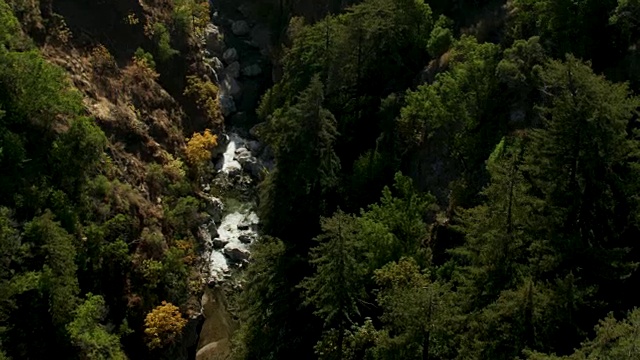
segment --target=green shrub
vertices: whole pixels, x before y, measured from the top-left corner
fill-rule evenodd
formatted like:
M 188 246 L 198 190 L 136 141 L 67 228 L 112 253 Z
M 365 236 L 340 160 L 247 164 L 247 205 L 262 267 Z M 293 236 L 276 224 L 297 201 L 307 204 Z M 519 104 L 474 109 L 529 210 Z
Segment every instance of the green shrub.
M 156 68 L 156 64 L 152 54 L 143 50 L 142 48 L 137 48 L 136 52 L 134 54 L 134 61 L 139 64 L 143 64 L 145 65 L 149 68 L 153 70 L 157 69 Z
M 10 48 L 15 44 L 16 40 L 16 36 L 20 31 L 20 24 L 11 11 L 10 7 L 3 1 L 5 0 L 0 0 L 0 23 L 3 26 L 0 26 L 0 46 L 4 46 Z
M 153 25 L 153 35 L 156 42 L 158 59 L 163 62 L 168 60 L 179 53 L 179 52 L 171 47 L 171 40 L 169 32 L 163 24 L 158 22 Z
M 191 34 L 201 32 L 210 20 L 209 13 L 209 5 L 208 1 L 188 0 L 177 0 L 174 2 L 173 17 L 173 23 L 178 32 L 185 34 Z

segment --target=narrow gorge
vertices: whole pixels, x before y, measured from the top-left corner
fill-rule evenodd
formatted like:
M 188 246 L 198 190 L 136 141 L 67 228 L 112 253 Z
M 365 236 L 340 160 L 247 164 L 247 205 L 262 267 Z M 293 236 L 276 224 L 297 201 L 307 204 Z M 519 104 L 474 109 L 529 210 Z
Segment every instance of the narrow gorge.
M 213 152 L 213 166 L 209 168 L 212 176 L 204 176 L 211 181 L 201 186 L 208 203 L 210 218 L 199 230 L 199 236 L 204 245 L 202 276 L 207 285 L 201 302 L 203 321 L 199 335 L 196 360 L 222 360 L 229 356 L 231 349 L 230 337 L 237 326 L 227 307 L 224 287 L 230 288 L 239 285 L 230 283 L 233 273 L 238 271 L 250 261 L 251 244 L 259 238 L 259 219 L 256 213 L 257 199 L 256 187 L 267 171 L 273 169 L 274 161 L 269 149 L 254 138 L 252 128 L 256 123 L 255 110 L 262 93 L 270 84 L 269 34 L 266 25 L 257 23 L 247 2 L 243 4 L 232 1 L 210 1 L 213 15 L 211 24 L 206 25 L 203 56 L 210 78 L 220 89 L 219 101 L 225 120 L 226 133 L 219 137 L 217 148 Z M 212 189 L 219 193 L 219 197 L 213 196 Z

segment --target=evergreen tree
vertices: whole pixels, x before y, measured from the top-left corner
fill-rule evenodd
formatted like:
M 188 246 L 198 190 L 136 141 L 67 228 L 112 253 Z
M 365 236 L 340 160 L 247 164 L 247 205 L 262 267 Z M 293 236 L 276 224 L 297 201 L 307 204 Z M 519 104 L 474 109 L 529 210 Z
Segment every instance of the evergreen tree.
M 40 253 L 36 256 L 43 259 L 42 278 L 42 288 L 47 294 L 49 298 L 50 313 L 54 324 L 63 325 L 70 321 L 75 307 L 79 290 L 76 274 L 77 267 L 75 263 L 76 250 L 73 244 L 73 239 L 65 230 L 61 228 L 59 223 L 54 221 L 53 215 L 48 211 L 41 216 L 34 219 L 25 226 L 24 236 L 26 240 L 41 247 Z
M 510 106 L 509 123 L 511 129 L 535 126 L 540 126 L 537 122 L 538 118 L 533 108 L 535 103 L 539 102 L 541 97 L 539 90 L 539 73 L 547 59 L 546 54 L 540 42 L 540 38 L 536 36 L 528 39 L 515 41 L 512 46 L 504 51 L 503 58 L 496 67 L 496 75 L 505 92 L 504 96 L 508 97 Z
M 421 271 L 414 259 L 404 258 L 397 262 L 390 263 L 375 272 L 375 281 L 381 287 L 377 300 L 383 311 L 381 319 L 385 324 L 378 340 L 376 351 L 380 359 L 420 359 L 424 360 L 438 358 L 446 355 L 446 347 L 442 337 L 445 329 L 443 322 L 445 289 L 442 285 L 431 281 L 428 274 Z
M 638 193 L 638 142 L 629 126 L 640 105 L 638 98 L 631 96 L 626 84 L 612 84 L 602 77 L 594 74 L 588 65 L 568 56 L 565 62 L 551 61 L 541 74 L 543 101 L 540 112 L 543 118 L 543 128 L 530 131 L 532 142 L 527 152 L 524 169 L 532 184 L 532 192 L 545 202 L 542 211 L 545 221 L 539 225 L 545 229 L 536 243 L 537 249 L 531 260 L 538 277 L 549 280 L 555 279 L 558 284 L 555 291 L 560 302 L 567 304 L 558 329 L 565 337 L 565 342 L 557 345 L 561 351 L 571 350 L 566 345 L 574 343 L 584 336 L 581 330 L 601 316 L 605 306 L 620 306 L 622 297 L 612 289 L 620 289 L 635 267 L 628 257 L 626 247 L 632 245 L 637 229 L 638 204 L 634 195 Z M 599 305 L 592 304 L 597 297 Z
M 313 356 L 312 348 L 316 340 L 313 336 L 315 327 L 322 325 L 315 322 L 312 314 L 301 307 L 300 292 L 296 289 L 298 276 L 293 276 L 301 259 L 287 250 L 285 245 L 281 240 L 264 236 L 252 249 L 252 262 L 246 273 L 247 283 L 243 290 L 240 300 L 243 310 L 241 314 L 242 325 L 238 335 L 234 337 L 234 359 L 277 359 Z
M 389 262 L 398 260 L 404 256 L 413 256 L 422 263 L 430 261 L 430 254 L 426 246 L 428 242 L 430 222 L 438 208 L 433 197 L 428 194 L 421 194 L 415 188 L 410 178 L 397 173 L 395 177 L 394 189 L 395 195 L 388 186 L 383 189 L 381 198 L 378 204 L 372 204 L 367 211 L 363 211 L 362 215 L 364 227 L 363 234 L 381 234 L 369 237 L 364 239 L 366 248 L 371 257 L 369 261 L 380 267 Z
M 261 186 L 260 213 L 265 233 L 278 237 L 291 244 L 297 241 L 301 243 L 315 235 L 317 227 L 315 223 L 319 217 L 330 211 L 328 200 L 336 189 L 340 168 L 340 162 L 332 148 L 337 135 L 335 118 L 329 111 L 322 107 L 324 96 L 322 83 L 316 75 L 312 80 L 309 86 L 300 96 L 296 104 L 279 110 L 274 113 L 261 133 L 265 140 L 273 147 L 276 159 L 276 169 L 269 174 Z M 295 233 L 290 230 L 295 228 L 303 231 Z
M 315 239 L 320 244 L 311 250 L 311 263 L 316 269 L 313 275 L 304 279 L 300 285 L 304 290 L 303 295 L 306 303 L 316 307 L 314 313 L 324 320 L 325 328 L 334 328 L 337 332 L 337 340 L 335 346 L 335 352 L 328 354 L 323 354 L 322 358 L 333 359 L 343 359 L 344 332 L 356 319 L 359 314 L 359 300 L 365 296 L 363 277 L 364 273 L 362 264 L 358 256 L 358 247 L 357 236 L 360 231 L 359 224 L 355 218 L 339 210 L 330 218 L 321 219 L 321 227 L 324 233 Z
M 75 250 L 72 237 L 55 221 L 51 212 L 47 211 L 26 224 L 22 238 L 25 244 L 26 255 L 18 273 L 12 278 L 9 295 L 13 298 L 15 306 L 7 319 L 8 329 L 6 339 L 3 343 L 9 356 L 21 358 L 41 358 L 54 348 L 61 356 L 69 357 L 73 352 L 68 339 L 65 325 L 72 320 L 73 312 L 76 306 L 79 289 L 76 275 Z M 30 326 L 23 326 L 26 321 Z
M 575 350 L 574 354 L 567 356 L 562 356 L 546 355 L 536 352 L 527 352 L 527 359 L 532 360 L 578 360 L 607 359 L 622 359 L 635 360 L 640 359 L 640 334 L 638 330 L 640 327 L 640 311 L 636 309 L 630 312 L 626 318 L 618 321 L 611 313 L 595 327 L 595 337 L 582 343 L 581 347 Z
M 525 179 L 522 168 L 526 141 L 517 136 L 504 137 L 487 161 L 487 169 L 492 180 L 482 194 L 486 200 L 482 205 L 466 210 L 460 210 L 461 231 L 465 234 L 465 245 L 452 251 L 455 256 L 454 261 L 459 261 L 457 280 L 467 284 L 460 291 L 471 291 L 465 295 L 472 309 L 481 308 L 495 301 L 500 292 L 518 285 L 529 272 L 528 268 L 532 243 L 535 239 L 535 234 L 541 230 L 535 228 L 535 219 L 540 210 L 541 203 L 530 195 L 530 186 Z
M 14 275 L 17 269 L 19 269 L 25 254 L 22 246 L 19 232 L 15 227 L 15 222 L 11 217 L 11 213 L 8 208 L 0 207 L 0 340 L 7 329 L 8 324 L 7 320 L 11 312 L 16 306 L 14 297 L 20 293 L 20 276 Z
M 544 128 L 531 131 L 532 143 L 528 151 L 525 170 L 532 180 L 535 191 L 542 195 L 550 232 L 547 236 L 556 258 L 556 267 L 548 269 L 565 273 L 579 267 L 585 275 L 595 280 L 602 277 L 612 280 L 628 272 L 628 268 L 621 263 L 612 267 L 614 259 L 623 247 L 629 244 L 624 237 L 630 226 L 636 226 L 637 204 L 633 195 L 638 189 L 637 155 L 638 143 L 633 133 L 628 132 L 629 126 L 640 105 L 639 99 L 630 95 L 627 85 L 610 83 L 600 76 L 594 75 L 589 67 L 569 55 L 566 62 L 552 61 L 542 74 L 544 104 L 540 109 L 544 124 Z
M 508 20 L 509 37 L 514 40 L 528 38 L 532 36 L 540 36 L 542 42 L 552 55 L 558 57 L 570 53 L 582 58 L 593 59 L 599 69 L 610 60 L 612 54 L 616 54 L 615 45 L 611 42 L 603 43 L 611 34 L 611 30 L 608 26 L 609 18 L 616 6 L 617 0 L 606 0 L 602 1 L 594 0 L 577 1 L 565 0 L 515 0 L 508 4 L 511 14 Z

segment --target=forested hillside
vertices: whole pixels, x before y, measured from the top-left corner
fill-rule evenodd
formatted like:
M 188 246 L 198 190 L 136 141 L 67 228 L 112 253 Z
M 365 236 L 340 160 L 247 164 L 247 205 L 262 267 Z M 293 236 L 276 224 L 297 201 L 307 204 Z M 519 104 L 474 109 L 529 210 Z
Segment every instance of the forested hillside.
M 216 0 L 212 2 L 193 0 L 0 0 L 0 359 L 432 359 L 640 359 L 640 152 L 640 0 Z M 256 194 L 258 224 L 238 218 L 228 230 L 220 205 L 250 200 Z M 213 282 L 207 266 L 216 245 L 223 274 Z M 249 139 L 236 149 L 237 136 L 230 129 Z M 227 235 L 242 246 L 231 249 Z
M 265 237 L 254 248 L 254 259 L 244 276 L 245 286 L 240 296 L 242 327 L 235 338 L 235 357 L 243 359 L 321 358 L 326 359 L 640 359 L 638 272 L 640 167 L 638 129 L 640 77 L 640 2 L 632 0 L 592 1 L 533 0 L 479 1 L 366 0 L 355 3 L 326 2 L 322 16 L 309 16 L 310 1 L 282 2 L 274 27 L 281 23 L 282 42 L 277 63 L 281 75 L 262 99 L 257 113 L 263 121 L 255 131 L 275 151 L 276 167 L 260 186 L 260 216 Z
M 200 311 L 201 279 L 197 269 L 199 245 L 194 235 L 204 206 L 195 186 L 200 160 L 206 160 L 217 138 L 209 132 L 203 135 L 208 142 L 186 141 L 192 132 L 206 127 L 219 130 L 222 116 L 198 110 L 197 103 L 188 101 L 191 93 L 200 95 L 207 82 L 187 65 L 196 48 L 193 38 L 209 20 L 208 5 L 184 0 L 179 12 L 173 2 L 142 8 L 138 2 L 85 2 L 0 0 L 0 359 L 98 359 L 187 358 L 187 349 L 198 341 L 181 334 L 196 333 L 193 315 Z M 205 157 L 191 156 L 204 149 Z M 187 96 L 179 98 L 183 89 Z

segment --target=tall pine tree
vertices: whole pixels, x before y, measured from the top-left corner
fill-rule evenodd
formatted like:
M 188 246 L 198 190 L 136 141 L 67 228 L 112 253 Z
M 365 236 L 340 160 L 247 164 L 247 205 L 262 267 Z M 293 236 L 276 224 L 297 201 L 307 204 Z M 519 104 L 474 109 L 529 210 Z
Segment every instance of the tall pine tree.
M 326 218 L 321 221 L 323 233 L 315 239 L 320 244 L 311 251 L 311 263 L 317 269 L 312 276 L 306 278 L 300 285 L 304 290 L 305 303 L 315 306 L 315 314 L 323 319 L 327 329 L 334 328 L 337 332 L 337 338 L 334 351 L 321 357 L 328 358 L 343 359 L 343 352 L 344 332 L 354 321 L 359 312 L 359 300 L 365 296 L 363 276 L 365 270 L 361 260 L 358 256 L 358 235 L 360 231 L 359 223 L 355 217 L 346 214 L 339 210 L 330 218 Z
M 340 168 L 340 162 L 333 149 L 333 145 L 337 136 L 336 121 L 332 114 L 322 106 L 324 98 L 322 81 L 316 75 L 306 90 L 301 93 L 296 104 L 277 110 L 270 118 L 261 134 L 269 145 L 274 149 L 276 161 L 276 169 L 269 174 L 261 186 L 260 213 L 265 233 L 277 237 L 290 244 L 312 238 L 318 231 L 317 219 L 329 211 L 328 201 L 337 185 Z

